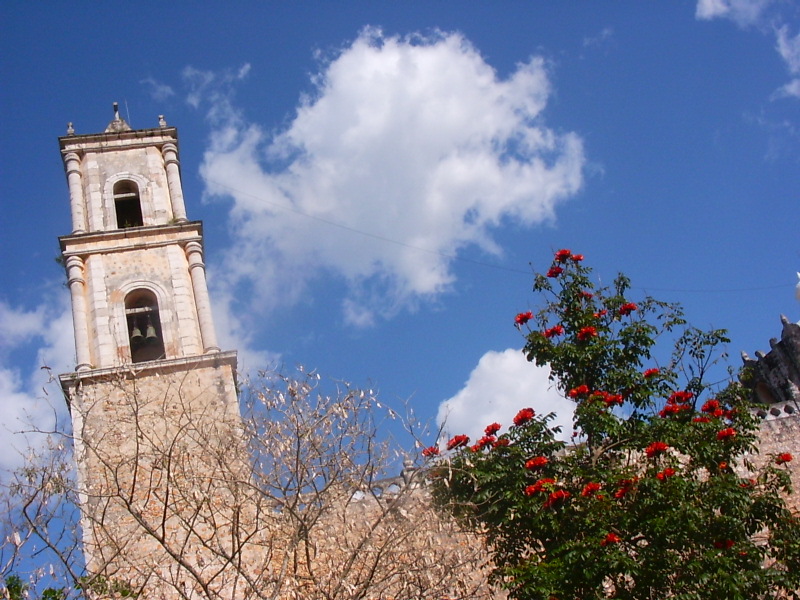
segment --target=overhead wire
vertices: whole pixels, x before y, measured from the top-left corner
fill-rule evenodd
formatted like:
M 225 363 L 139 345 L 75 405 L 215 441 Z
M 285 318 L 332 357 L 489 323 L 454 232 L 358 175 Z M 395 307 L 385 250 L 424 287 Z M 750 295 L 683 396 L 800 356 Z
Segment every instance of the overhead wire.
M 270 201 L 262 197 L 233 187 L 212 179 L 207 179 L 207 181 L 219 187 L 250 198 L 255 199 L 265 204 L 284 211 L 293 213 L 311 220 L 379 241 L 438 256 L 450 260 L 496 270 L 531 276 L 535 273 L 533 268 L 527 270 L 490 263 L 418 246 L 360 229 L 305 212 L 295 207 Z M 794 287 L 794 284 L 778 284 L 766 286 L 758 286 L 739 288 L 725 288 L 703 289 L 659 287 L 645 286 L 630 286 L 634 289 L 673 293 L 740 293 L 773 290 Z

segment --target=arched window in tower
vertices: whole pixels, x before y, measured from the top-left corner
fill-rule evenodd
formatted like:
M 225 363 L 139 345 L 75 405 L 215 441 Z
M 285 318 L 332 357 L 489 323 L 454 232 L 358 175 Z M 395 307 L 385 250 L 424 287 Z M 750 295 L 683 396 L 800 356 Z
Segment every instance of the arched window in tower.
M 123 180 L 115 183 L 113 190 L 113 195 L 116 215 L 117 227 L 121 228 L 138 227 L 143 225 L 143 219 L 138 186 L 135 182 L 128 180 Z
M 157 300 L 154 294 L 148 290 L 139 289 L 129 293 L 125 299 L 125 310 L 132 362 L 136 363 L 160 359 L 165 357 L 165 352 Z

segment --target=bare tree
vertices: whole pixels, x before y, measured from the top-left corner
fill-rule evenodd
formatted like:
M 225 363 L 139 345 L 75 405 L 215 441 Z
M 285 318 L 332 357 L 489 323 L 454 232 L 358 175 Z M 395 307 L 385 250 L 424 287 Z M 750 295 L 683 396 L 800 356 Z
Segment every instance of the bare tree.
M 15 475 L 3 493 L 9 519 L 1 552 L 3 575 L 24 570 L 23 556 L 34 546 L 47 549 L 47 558 L 71 587 L 90 598 L 139 593 L 149 598 L 224 599 L 490 598 L 492 593 L 486 581 L 485 550 L 479 539 L 463 533 L 434 510 L 424 482 L 425 471 L 400 450 L 390 432 L 416 433 L 413 419 L 381 405 L 373 392 L 338 382 L 327 392 L 316 374 L 302 372 L 295 378 L 266 372 L 242 391 L 242 417 L 199 397 L 184 397 L 183 386 L 172 386 L 148 397 L 135 378 L 117 374 L 110 380 L 114 393 L 84 399 L 75 433 L 78 470 L 71 467 L 70 445 L 58 439 Z M 88 426 L 112 402 L 114 418 Z M 80 506 L 82 531 L 77 527 L 75 506 Z M 50 571 L 48 567 L 32 574 L 37 580 Z M 32 558 L 41 567 L 46 557 Z M 403 460 L 402 476 L 395 476 Z

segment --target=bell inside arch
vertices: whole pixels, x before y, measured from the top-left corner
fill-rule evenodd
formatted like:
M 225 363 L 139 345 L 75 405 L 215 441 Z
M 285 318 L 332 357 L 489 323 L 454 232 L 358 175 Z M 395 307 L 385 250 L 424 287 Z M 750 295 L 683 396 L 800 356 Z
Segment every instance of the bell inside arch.
M 148 319 L 146 330 L 145 340 L 148 342 L 155 342 L 158 338 L 155 328 Z
M 140 329 L 138 325 L 134 325 L 134 326 L 131 332 L 131 341 L 138 343 L 142 342 L 144 338 Z

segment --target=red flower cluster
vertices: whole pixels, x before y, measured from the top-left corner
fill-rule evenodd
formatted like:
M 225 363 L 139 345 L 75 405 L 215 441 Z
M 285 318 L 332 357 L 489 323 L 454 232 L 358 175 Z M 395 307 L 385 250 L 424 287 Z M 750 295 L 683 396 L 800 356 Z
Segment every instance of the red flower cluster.
M 666 469 L 656 474 L 656 478 L 663 481 L 670 477 L 674 476 L 676 473 L 675 469 L 671 468 L 666 468 Z
M 733 540 L 727 539 L 725 540 L 719 540 L 713 542 L 714 547 L 718 549 L 729 549 L 733 547 L 735 543 Z
M 609 532 L 605 537 L 599 544 L 603 547 L 621 542 L 621 538 L 613 532 Z
M 571 496 L 570 492 L 562 489 L 558 489 L 550 493 L 547 500 L 543 504 L 543 508 L 549 508 L 556 504 L 567 500 Z
M 523 312 L 516 315 L 514 320 L 516 325 L 520 326 L 528 322 L 533 316 L 531 311 L 526 311 L 528 312 Z
M 577 335 L 577 339 L 580 341 L 585 341 L 593 337 L 597 337 L 597 329 L 592 326 L 587 326 L 580 329 Z
M 623 304 L 618 311 L 621 316 L 626 316 L 637 310 L 638 306 L 634 303 L 628 303 Z
M 550 490 L 555 483 L 555 480 L 551 478 L 544 478 L 539 480 L 534 484 L 532 484 L 526 487 L 524 491 L 525 495 L 530 496 L 540 492 Z
M 568 397 L 575 399 L 581 396 L 589 395 L 590 391 L 587 385 L 583 384 L 579 386 L 568 391 Z
M 504 447 L 505 447 L 510 445 L 510 440 L 507 438 L 500 438 L 493 444 L 493 448 Z
M 558 277 L 559 275 L 563 273 L 563 268 L 558 266 L 553 266 L 548 270 L 547 275 L 547 277 L 552 278 Z
M 692 421 L 696 423 L 706 423 L 710 422 L 711 418 L 704 416 L 700 416 L 698 417 L 694 417 Z
M 720 404 L 718 400 L 714 399 L 709 399 L 711 400 L 706 401 L 701 408 L 701 411 L 705 413 L 713 413 L 718 410 L 720 410 Z
M 646 453 L 647 457 L 652 458 L 659 455 L 663 453 L 669 449 L 669 445 L 662 441 L 657 441 L 650 444 L 646 449 Z
M 582 254 L 574 254 L 569 258 L 574 262 L 579 262 L 584 260 L 584 255 Z
M 570 250 L 566 249 L 561 249 L 555 253 L 555 261 L 562 263 L 566 262 L 567 260 L 571 258 L 572 254 Z
M 581 298 L 588 300 L 592 299 L 593 297 L 593 293 L 586 291 L 581 291 L 580 294 Z
M 488 436 L 494 436 L 498 433 L 501 428 L 500 424 L 495 422 L 489 425 L 485 428 L 485 434 Z
M 534 418 L 535 414 L 534 410 L 531 408 L 525 408 L 520 410 L 514 418 L 513 422 L 515 426 L 521 426 L 527 423 Z
M 735 429 L 729 427 L 722 430 L 718 432 L 716 436 L 717 440 L 723 441 L 734 438 L 736 435 Z
M 560 325 L 555 326 L 545 330 L 543 334 L 545 338 L 551 338 L 555 336 L 564 334 L 564 327 Z
M 469 437 L 465 435 L 461 434 L 462 435 L 457 435 L 450 439 L 447 444 L 447 450 L 452 450 L 461 447 L 466 446 L 469 442 Z
M 787 452 L 788 453 L 782 453 L 777 456 L 774 462 L 779 465 L 785 464 L 793 460 L 792 454 Z
M 584 487 L 581 492 L 581 497 L 588 497 L 592 496 L 601 489 L 602 485 L 596 482 L 588 482 Z
M 439 455 L 440 451 L 438 446 L 431 446 L 427 448 L 425 448 L 422 452 L 422 456 L 425 457 L 430 457 Z
M 593 313 L 593 317 L 596 319 L 599 319 L 606 315 L 609 312 L 605 309 L 601 310 L 601 311 Z
M 647 379 L 653 378 L 659 374 L 659 369 L 657 368 L 650 368 L 646 370 L 645 370 L 643 374 L 644 378 Z
M 621 499 L 625 497 L 634 487 L 637 482 L 638 478 L 634 478 L 630 479 L 624 479 L 618 482 L 618 489 L 614 492 L 613 497 L 616 499 Z
M 547 457 L 542 456 L 538 456 L 530 459 L 525 463 L 525 468 L 531 470 L 538 469 L 543 467 L 547 465 L 549 461 Z
M 493 447 L 496 441 L 497 441 L 494 435 L 487 435 L 480 438 L 473 446 L 469 447 L 472 452 L 477 452 L 484 448 L 491 446 Z
M 683 411 L 691 410 L 693 408 L 687 403 L 692 399 L 693 395 L 691 392 L 685 391 L 676 391 L 670 395 L 664 408 L 658 414 L 663 418 L 672 415 L 678 414 Z
M 623 394 L 613 394 L 604 391 L 598 390 L 591 394 L 590 400 L 602 400 L 608 408 L 613 405 L 622 405 L 624 400 Z

